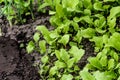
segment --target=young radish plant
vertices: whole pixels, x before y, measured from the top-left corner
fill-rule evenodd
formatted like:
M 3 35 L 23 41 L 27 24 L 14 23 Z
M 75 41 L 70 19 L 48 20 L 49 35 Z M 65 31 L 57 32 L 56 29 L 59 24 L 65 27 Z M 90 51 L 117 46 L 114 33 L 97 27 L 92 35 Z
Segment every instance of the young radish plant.
M 119 38 L 120 34 L 120 30 L 118 26 L 116 25 L 117 21 L 120 16 L 120 11 L 119 0 L 102 0 L 104 1 L 97 0 L 91 1 L 93 0 L 74 0 L 76 1 L 70 0 L 44 0 L 45 3 L 38 9 L 41 9 L 47 6 L 52 8 L 52 12 L 51 10 L 49 11 L 51 16 L 50 18 L 50 22 L 51 24 L 54 28 L 54 30 L 48 30 L 45 26 L 41 25 L 36 27 L 37 32 L 35 33 L 33 37 L 33 41 L 29 41 L 27 48 L 28 53 L 30 53 L 35 50 L 39 52 L 42 57 L 41 60 L 40 68 L 39 72 L 43 80 L 95 80 L 102 80 L 100 79 L 107 80 L 119 80 L 120 78 L 120 69 L 119 56 L 120 46 L 119 48 L 120 40 Z M 88 62 L 81 70 L 79 66 L 78 67 L 78 63 L 85 54 L 85 51 L 81 45 L 82 40 L 84 40 L 84 38 L 88 39 L 89 41 L 94 43 L 93 48 L 94 46 L 94 52 L 97 56 L 89 56 L 87 60 Z

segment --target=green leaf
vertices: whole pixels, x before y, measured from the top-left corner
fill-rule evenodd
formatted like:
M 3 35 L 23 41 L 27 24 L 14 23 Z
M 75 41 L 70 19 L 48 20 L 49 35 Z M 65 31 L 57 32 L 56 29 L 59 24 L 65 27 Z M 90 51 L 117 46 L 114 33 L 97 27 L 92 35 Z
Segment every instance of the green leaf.
M 50 76 L 54 76 L 57 72 L 57 70 L 58 70 L 56 66 L 52 66 L 54 67 L 50 68 L 49 74 Z
M 119 47 L 120 43 L 120 33 L 115 32 L 114 34 L 113 32 L 113 34 L 110 38 L 108 42 L 108 46 L 109 45 L 117 50 L 119 50 L 120 52 L 120 45 Z
M 50 9 L 49 14 L 49 15 L 53 15 L 57 13 L 55 11 L 51 11 Z
M 37 43 L 40 38 L 40 34 L 37 32 L 36 32 L 33 37 L 34 41 Z
M 42 25 L 41 26 L 37 26 L 36 29 L 37 30 L 41 32 L 47 42 L 50 43 L 51 39 L 50 37 L 50 33 L 46 27 Z
M 82 80 L 95 80 L 94 76 L 93 76 L 87 71 L 84 70 L 80 72 L 80 73 Z
M 108 79 L 108 80 L 112 80 L 116 79 L 117 76 L 115 72 L 113 71 L 105 71 L 105 74 Z
M 58 42 L 63 44 L 65 47 L 66 45 L 69 41 L 69 37 L 71 37 L 67 34 L 65 34 Z
M 102 3 L 100 2 L 96 2 L 96 4 L 95 2 L 93 6 L 95 10 L 102 11 L 104 10 L 102 6 Z
M 46 44 L 45 40 L 41 40 L 43 41 L 39 41 L 39 46 L 41 50 L 40 51 L 41 53 L 45 53 L 46 51 Z
M 35 46 L 33 42 L 34 41 L 30 41 L 27 46 L 27 48 L 26 48 L 28 53 L 30 53 L 34 50 Z
M 41 58 L 41 62 L 45 64 L 48 62 L 49 57 L 46 55 Z
M 90 28 L 86 28 L 88 29 L 81 30 L 81 35 L 85 38 L 90 38 L 94 36 L 95 36 L 95 29 Z
M 59 33 L 58 35 L 57 31 L 54 31 L 50 33 L 50 38 L 54 39 L 59 37 Z
M 55 78 L 48 78 L 50 79 L 46 79 L 49 80 L 55 80 Z
M 79 27 L 78 23 L 73 21 L 72 20 L 71 24 L 74 28 L 75 31 L 78 31 Z
M 111 50 L 110 54 L 112 58 L 113 56 L 114 60 L 116 60 L 118 63 L 119 57 L 118 55 L 115 51 Z
M 93 38 L 89 40 L 95 42 L 95 45 L 98 49 L 99 50 L 103 48 L 103 37 L 102 36 L 96 37 L 98 36 L 93 36 Z
M 72 22 L 69 20 L 65 20 L 65 24 L 61 25 L 63 26 L 63 31 L 64 33 L 68 33 L 70 24 Z
M 30 1 L 26 2 L 25 1 L 23 5 L 25 6 L 23 7 L 28 7 L 30 5 Z
M 100 63 L 103 67 L 107 66 L 107 60 L 108 62 L 107 57 L 108 56 L 103 56 L 102 58 L 101 56 Z
M 119 69 L 120 67 L 120 63 L 118 63 L 115 68 L 115 69 Z
M 90 16 L 91 16 L 91 10 L 87 9 L 84 9 L 84 13 L 87 17 L 87 15 Z
M 116 17 L 114 17 L 108 21 L 109 29 L 112 34 L 112 28 L 113 30 L 116 25 Z
M 108 68 L 109 70 L 114 68 L 115 64 L 115 63 L 114 59 L 110 59 L 108 62 Z
M 93 24 L 93 22 L 92 18 L 89 17 L 91 16 L 84 16 L 80 18 L 79 21 L 83 21 L 82 20 L 89 24 Z
M 63 75 L 60 80 L 72 80 L 73 78 L 74 77 L 70 74 L 63 74 Z
M 79 1 L 80 0 L 73 0 L 75 1 L 71 0 L 62 0 L 62 3 L 63 7 L 67 9 L 67 11 L 72 11 L 76 10 L 76 6 L 78 5 Z
M 80 43 L 82 39 L 81 31 L 79 29 L 78 31 L 74 38 L 74 41 L 78 41 L 76 42 Z
M 57 50 L 55 50 L 55 54 L 58 60 L 60 60 L 61 56 L 60 57 L 60 52 Z
M 103 35 L 103 43 L 106 44 L 107 44 L 109 39 L 108 40 L 108 35 Z
M 50 33 L 47 28 L 43 25 L 39 26 L 38 27 L 37 25 L 36 30 L 40 31 L 43 35 L 48 35 Z
M 106 25 L 106 21 L 105 17 L 98 14 L 99 15 L 94 15 L 100 19 L 96 19 L 94 22 L 94 26 L 101 29 L 105 27 Z
M 58 60 L 56 61 L 55 62 L 55 66 L 59 69 L 67 67 L 66 66 L 66 64 L 65 63 Z
M 0 0 L 0 3 L 4 2 L 4 0 Z
M 102 69 L 102 65 L 101 65 L 99 60 L 97 60 L 99 59 L 95 57 L 91 57 L 89 58 L 88 59 L 88 60 L 92 66 L 95 66 L 93 67 L 97 68 L 101 70 Z
M 69 42 L 69 45 L 72 46 L 77 46 L 77 43 L 75 42 Z
M 61 49 L 60 52 L 60 56 L 63 61 L 67 62 L 69 60 L 70 56 L 68 53 L 65 49 Z
M 90 0 L 84 0 L 83 3 L 84 7 L 91 10 L 92 8 L 92 1 Z
M 39 11 L 44 8 L 48 6 L 50 6 L 50 4 L 48 3 L 44 3 L 42 4 L 38 7 L 38 11 Z
M 119 15 L 120 11 L 120 6 L 116 6 L 118 7 L 112 7 L 110 11 L 110 15 L 108 17 L 108 22 L 113 18 L 117 16 L 118 13 Z
M 115 74 L 110 72 L 104 72 L 97 71 L 93 73 L 95 74 L 94 75 L 96 79 L 97 80 L 113 80 L 115 78 Z
M 99 28 L 95 28 L 98 33 L 103 34 L 107 31 Z
M 77 66 L 79 65 L 75 65 L 74 67 L 74 71 L 79 71 L 81 69 Z
M 53 3 L 55 5 L 59 4 L 61 1 L 62 0 L 54 0 Z
M 76 64 L 81 58 L 84 54 L 86 52 L 82 49 L 78 49 L 76 46 L 72 46 L 70 50 L 69 49 L 69 53 L 74 57 L 72 58 L 76 58 L 75 59 Z
M 90 18 L 90 16 L 83 16 L 79 18 L 78 17 L 74 17 L 74 19 L 72 19 L 76 22 L 79 22 L 84 21 L 89 24 L 93 24 L 93 20 L 94 19 Z
M 117 80 L 120 80 L 120 76 L 119 76 Z
M 75 66 L 73 65 L 75 61 L 75 58 L 72 58 L 68 60 L 67 63 L 68 68 L 72 68 L 70 67 Z
M 56 7 L 56 13 L 59 18 L 63 17 L 64 15 L 64 13 L 63 8 L 61 4 L 57 4 Z

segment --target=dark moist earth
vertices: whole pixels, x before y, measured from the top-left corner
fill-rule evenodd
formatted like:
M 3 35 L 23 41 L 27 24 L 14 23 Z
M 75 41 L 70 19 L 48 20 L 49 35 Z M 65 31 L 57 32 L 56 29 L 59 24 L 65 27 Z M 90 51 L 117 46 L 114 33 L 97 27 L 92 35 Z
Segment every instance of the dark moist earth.
M 31 40 L 33 35 L 35 31 L 36 26 L 39 25 L 44 25 L 49 26 L 49 29 L 53 29 L 48 25 L 50 25 L 48 21 L 49 21 L 49 16 L 47 16 L 43 14 L 43 15 L 36 18 L 36 20 L 33 20 L 29 19 L 27 23 L 23 25 L 13 25 L 13 27 L 10 27 L 8 21 L 3 17 L 0 18 L 0 26 L 2 30 L 2 36 L 4 37 L 0 37 L 0 80 L 39 80 L 41 79 L 38 73 L 38 71 L 37 67 L 34 67 L 33 64 L 39 62 L 39 58 L 40 58 L 38 54 L 36 53 L 31 54 L 31 55 L 26 52 L 25 50 L 27 43 Z M 21 43 L 25 46 L 21 48 L 19 47 Z
M 14 40 L 10 39 L 11 38 L 0 37 L 0 80 L 39 80 L 40 78 L 39 76 L 36 68 L 32 66 L 32 60 L 34 60 L 33 57 L 32 57 L 28 55 L 27 56 L 25 51 L 21 51 L 18 47 L 18 43 Z
M 49 16 L 48 16 L 45 14 L 41 14 L 41 16 L 39 16 L 35 17 L 35 20 L 28 19 L 26 24 L 20 25 L 13 25 L 13 27 L 10 27 L 8 22 L 4 17 L 0 17 L 0 26 L 2 30 L 2 36 L 4 37 L 0 37 L 0 80 L 41 80 L 41 79 L 38 73 L 38 68 L 33 66 L 33 63 L 40 63 L 40 55 L 36 53 L 28 54 L 27 54 L 25 50 L 27 43 L 31 40 L 33 35 L 35 31 L 36 26 L 39 25 L 45 25 L 51 30 L 54 28 L 50 26 L 49 20 Z M 87 58 L 90 56 L 94 56 L 94 52 L 93 50 L 92 43 L 90 42 L 86 39 L 85 38 L 82 42 L 83 47 L 85 50 L 85 54 L 79 62 L 78 65 L 81 68 L 83 68 L 87 62 Z M 21 48 L 19 47 L 21 43 L 25 46 Z

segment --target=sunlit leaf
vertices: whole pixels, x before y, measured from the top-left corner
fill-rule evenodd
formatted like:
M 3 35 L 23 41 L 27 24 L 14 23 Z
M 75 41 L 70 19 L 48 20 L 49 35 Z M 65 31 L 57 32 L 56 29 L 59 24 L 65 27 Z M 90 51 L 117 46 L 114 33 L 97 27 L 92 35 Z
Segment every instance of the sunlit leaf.
M 84 70 L 80 72 L 80 74 L 82 78 L 82 80 L 95 80 L 94 76 L 93 76 L 88 72 Z
M 95 57 L 91 57 L 89 58 L 88 59 L 88 60 L 92 66 L 93 65 L 96 69 L 97 68 L 101 70 L 102 69 L 102 65 L 101 65 L 99 60 L 97 60 L 99 59 Z
M 26 48 L 28 53 L 30 53 L 34 50 L 35 46 L 33 42 L 34 41 L 30 41 L 27 46 L 27 48 Z
M 102 66 L 107 66 L 107 60 L 108 62 L 107 57 L 108 56 L 103 56 L 102 58 L 101 56 L 100 63 Z
M 55 50 L 55 54 L 58 60 L 60 60 L 61 56 L 60 57 L 60 52 L 57 50 Z
M 66 62 L 69 60 L 70 56 L 66 50 L 65 49 L 61 49 L 60 54 L 61 59 L 65 61 Z
M 55 62 L 55 66 L 59 69 L 67 67 L 66 66 L 66 64 L 65 63 L 58 60 L 58 61 Z
M 108 25 L 111 27 L 109 28 L 114 28 L 116 24 L 116 18 L 114 16 L 108 23 Z
M 118 63 L 119 57 L 118 55 L 115 51 L 111 50 L 110 54 L 112 58 L 113 56 L 114 60 L 116 60 Z
M 62 4 L 65 9 L 66 7 L 68 11 L 74 11 L 75 10 L 77 5 L 79 2 L 79 0 L 73 0 L 75 1 L 71 0 L 62 0 Z
M 96 71 L 95 73 L 94 71 L 94 75 L 96 79 L 97 80 L 111 80 L 115 78 L 115 74 L 114 74 L 110 72 L 104 72 Z
M 50 33 L 50 38 L 54 39 L 59 37 L 59 34 L 55 31 L 54 31 Z
M 48 31 L 48 30 L 45 26 L 41 25 L 42 26 L 38 26 L 37 25 L 36 30 L 40 31 L 47 42 L 50 43 L 51 40 L 50 35 L 50 31 Z
M 113 69 L 115 65 L 115 63 L 114 59 L 110 59 L 108 62 L 108 69 Z
M 78 49 L 76 46 L 72 46 L 70 50 L 69 49 L 69 54 L 70 52 L 73 57 L 74 59 L 75 57 L 75 62 L 78 62 L 84 54 L 86 52 L 82 49 Z
M 40 34 L 36 32 L 33 37 L 34 41 L 37 42 L 38 42 L 38 41 L 40 38 Z
M 60 18 L 64 16 L 64 13 L 63 8 L 61 4 L 57 4 L 56 7 L 56 13 L 58 16 Z
M 77 33 L 74 37 L 74 40 L 78 42 L 79 43 L 80 43 L 82 39 L 82 35 L 80 30 L 79 29 Z
M 68 60 L 67 63 L 68 68 L 72 68 L 70 67 L 75 66 L 73 65 L 75 61 L 75 58 L 72 58 Z
M 41 58 L 42 63 L 46 64 L 48 61 L 49 57 L 46 55 Z
M 85 38 L 90 38 L 94 36 L 95 36 L 95 29 L 90 28 L 86 28 L 88 29 L 85 29 L 81 31 L 81 35 Z
M 99 49 L 97 50 L 102 49 L 103 45 L 103 38 L 104 37 L 100 36 L 99 37 L 93 36 L 92 40 L 91 38 L 90 41 L 94 41 L 95 42 L 95 46 Z
M 110 38 L 108 44 L 117 50 L 120 50 L 120 45 L 119 47 L 120 43 L 120 34 L 116 32 L 114 33 L 113 34 Z
M 72 25 L 73 25 L 75 31 L 78 31 L 79 27 L 78 23 L 77 23 L 73 21 L 71 24 Z
M 57 67 L 55 66 L 51 68 L 50 67 L 49 75 L 52 76 L 56 74 L 57 72 Z
M 46 43 L 43 39 L 42 41 L 39 41 L 40 52 L 43 53 L 47 52 L 46 51 Z
M 69 37 L 71 37 L 67 34 L 65 34 L 59 41 L 59 43 L 62 43 L 65 47 L 66 45 L 69 41 Z
M 93 24 L 93 22 L 92 18 L 89 17 L 91 16 L 83 16 L 79 18 L 78 17 L 74 17 L 74 21 L 77 22 L 84 21 L 89 24 Z
M 91 10 L 89 9 L 84 9 L 84 13 L 87 17 L 88 14 L 90 17 L 91 13 Z
M 63 74 L 62 78 L 59 80 L 72 80 L 73 78 L 74 77 L 70 74 Z
M 91 10 L 92 8 L 92 1 L 90 0 L 84 0 L 83 3 L 84 7 Z
M 47 28 L 43 25 L 39 26 L 38 27 L 37 25 L 36 30 L 40 31 L 43 35 L 48 35 L 50 33 Z
M 102 6 L 102 3 L 101 2 L 97 2 L 95 3 L 94 4 L 94 9 L 96 10 L 103 11 L 104 10 Z
M 84 16 L 80 18 L 80 21 L 82 21 L 82 20 L 89 24 L 93 24 L 92 20 L 93 22 L 92 18 L 89 17 L 91 16 Z
M 118 7 L 112 7 L 110 11 L 110 14 L 108 18 L 108 23 L 109 21 L 110 20 L 115 17 L 118 16 L 116 15 L 120 13 L 120 6 L 116 6 Z

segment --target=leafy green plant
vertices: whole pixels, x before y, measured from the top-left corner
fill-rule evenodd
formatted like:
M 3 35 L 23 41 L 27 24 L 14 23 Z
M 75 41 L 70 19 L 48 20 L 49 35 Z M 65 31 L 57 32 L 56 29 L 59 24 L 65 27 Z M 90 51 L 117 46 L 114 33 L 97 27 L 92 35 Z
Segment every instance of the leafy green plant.
M 55 28 L 51 31 L 44 26 L 43 25 L 39 26 L 36 27 L 37 32 L 35 33 L 33 37 L 33 41 L 28 43 L 27 50 L 29 53 L 35 50 L 39 52 L 42 56 L 41 60 L 42 64 L 40 64 L 40 70 L 39 72 L 42 78 L 42 79 L 46 80 L 73 80 L 71 79 L 80 80 L 101 80 L 99 79 L 108 80 L 119 80 L 120 78 L 120 73 L 119 52 L 120 48 L 119 46 L 120 42 L 119 38 L 120 34 L 119 32 L 119 28 L 116 22 L 117 22 L 119 15 L 120 17 L 119 4 L 119 0 L 102 0 L 104 1 L 98 0 L 93 0 L 95 1 L 89 0 L 44 0 L 44 3 L 38 8 L 41 9 L 46 7 L 46 6 L 51 8 L 49 12 L 51 16 L 50 21 L 51 25 Z M 86 37 L 89 41 L 94 43 L 94 53 L 97 55 L 88 57 L 88 62 L 85 67 L 84 66 L 82 70 L 78 65 L 78 64 L 81 59 L 85 53 L 85 51 L 82 46 L 81 43 Z
M 68 50 L 67 48 L 70 37 L 70 36 L 71 35 L 67 34 L 63 36 L 60 36 L 60 34 L 57 35 L 56 31 L 52 32 L 54 31 L 48 31 L 46 27 L 44 26 L 38 26 L 36 29 L 42 33 L 45 40 L 40 40 L 39 42 L 40 37 L 40 33 L 36 32 L 33 37 L 34 41 L 33 43 L 33 41 L 29 42 L 28 47 L 27 45 L 27 49 L 28 53 L 32 52 L 34 49 L 38 50 L 38 53 L 40 50 L 41 55 L 43 55 L 43 57 L 41 59 L 41 60 L 44 65 L 44 66 L 40 67 L 42 68 L 43 72 L 40 72 L 41 76 L 46 77 L 42 75 L 44 74 L 43 73 L 47 72 L 43 70 L 43 68 L 49 64 L 49 65 L 51 64 L 52 68 L 51 66 L 50 70 L 48 69 L 46 70 L 50 73 L 49 74 L 47 78 L 48 79 L 52 78 L 54 76 L 58 77 L 59 79 L 61 78 L 62 80 L 66 78 L 67 78 L 67 76 L 72 80 L 73 78 L 73 76 L 69 74 L 69 72 L 71 73 L 75 71 L 78 71 L 79 69 L 79 67 L 77 65 L 78 62 L 84 54 L 84 50 L 82 49 L 78 49 L 78 47 L 74 46 L 70 46 L 72 47 Z M 56 60 L 53 63 L 52 65 L 48 60 L 52 60 L 52 58 L 55 58 L 56 56 Z M 38 49 L 36 48 L 35 47 L 35 43 L 38 43 Z M 48 48 L 46 48 L 47 44 L 49 45 Z M 62 72 L 59 70 L 63 69 L 63 71 Z M 64 46 L 67 49 L 63 49 Z M 61 43 L 61 46 L 56 46 L 59 45 L 60 45 Z M 71 69 L 74 68 L 74 70 Z M 75 65 L 77 66 L 72 66 Z M 51 36 L 52 34 L 52 38 Z M 56 42 L 57 41 L 59 42 Z M 62 48 L 59 48 L 60 47 Z M 70 75 L 67 75 L 68 74 Z
M 20 0 L 3 0 L 5 1 L 0 0 L 0 3 L 4 3 L 3 7 L 2 8 L 2 13 L 0 14 L 4 14 L 7 18 L 10 24 L 11 27 L 12 25 L 12 20 L 15 19 L 16 19 L 16 22 L 13 23 L 19 23 L 17 22 L 21 23 L 25 22 L 25 17 L 24 19 L 23 15 L 31 15 L 32 19 L 34 19 L 33 10 L 33 4 L 34 0 L 26 0 L 28 1 Z

